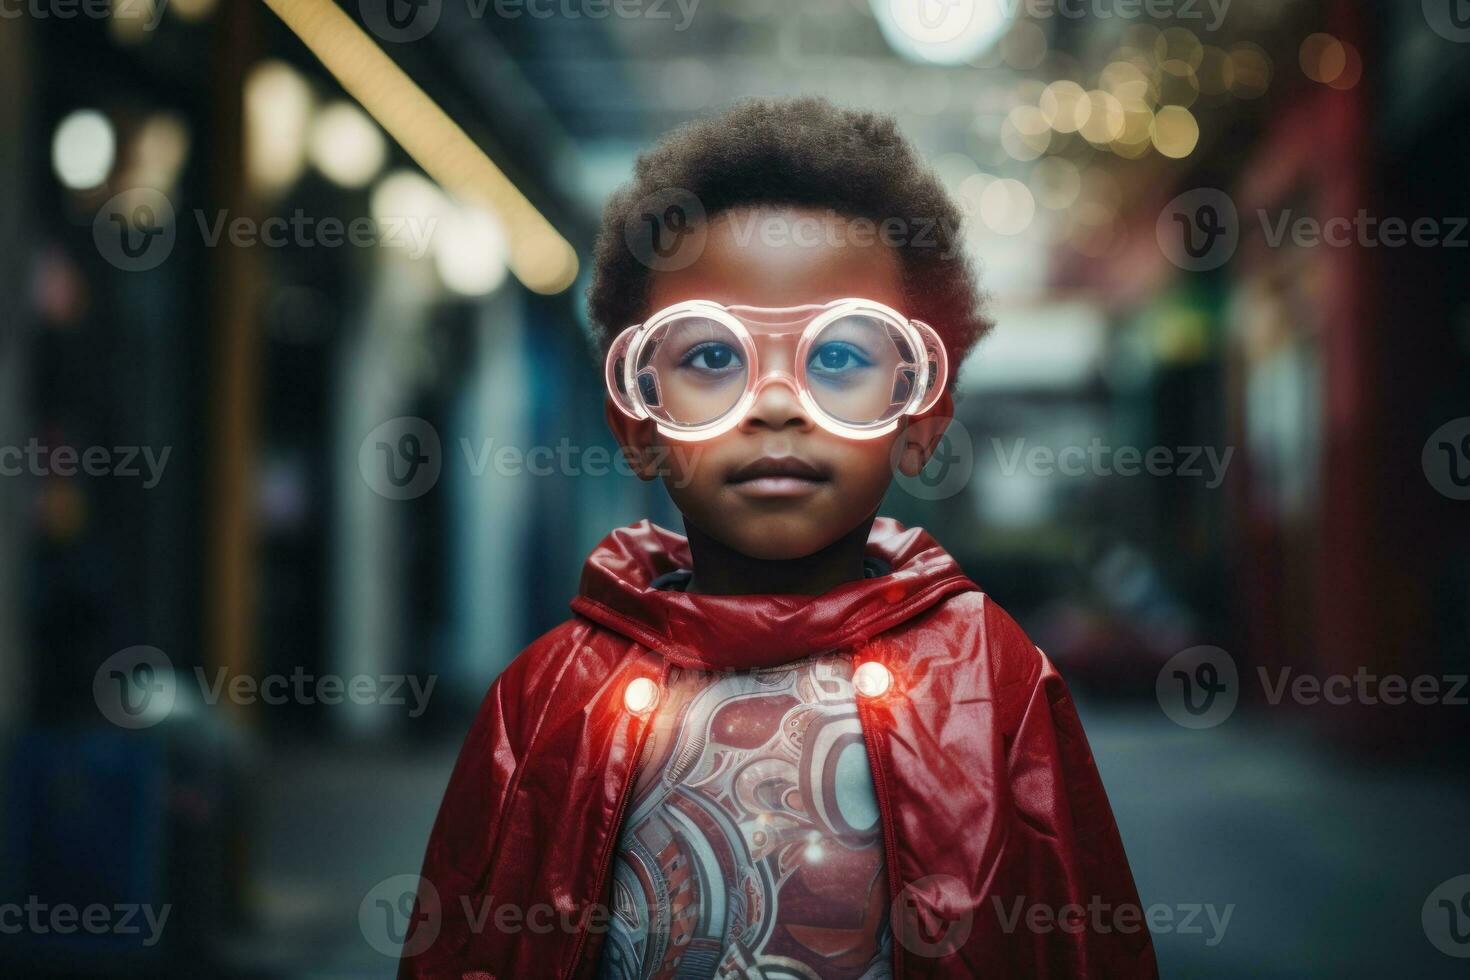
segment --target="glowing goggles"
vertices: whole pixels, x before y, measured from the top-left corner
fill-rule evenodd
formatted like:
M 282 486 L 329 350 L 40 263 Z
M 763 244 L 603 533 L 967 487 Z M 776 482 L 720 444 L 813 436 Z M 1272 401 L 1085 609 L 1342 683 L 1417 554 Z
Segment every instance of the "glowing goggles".
M 836 435 L 859 440 L 876 438 L 894 431 L 903 417 L 924 414 L 939 400 L 948 382 L 948 362 L 943 343 L 933 328 L 874 301 L 844 298 L 822 305 L 781 308 L 730 306 L 699 300 L 677 304 L 622 332 L 610 347 L 605 370 L 607 389 L 617 407 L 629 417 L 653 419 L 661 433 L 671 439 L 689 441 L 713 438 L 739 425 L 768 384 L 788 384 L 814 422 Z

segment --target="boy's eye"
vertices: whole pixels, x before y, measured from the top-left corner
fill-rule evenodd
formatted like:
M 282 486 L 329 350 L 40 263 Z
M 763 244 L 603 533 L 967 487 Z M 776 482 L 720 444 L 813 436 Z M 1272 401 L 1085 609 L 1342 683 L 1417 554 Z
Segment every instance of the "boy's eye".
M 835 373 L 871 365 L 871 361 L 855 346 L 849 343 L 833 341 L 823 344 L 811 354 L 807 370 L 825 373 Z
M 734 349 L 726 344 L 718 342 L 707 342 L 698 345 L 686 353 L 680 361 L 680 366 L 692 367 L 698 370 L 715 372 L 724 371 L 739 365 L 739 358 Z

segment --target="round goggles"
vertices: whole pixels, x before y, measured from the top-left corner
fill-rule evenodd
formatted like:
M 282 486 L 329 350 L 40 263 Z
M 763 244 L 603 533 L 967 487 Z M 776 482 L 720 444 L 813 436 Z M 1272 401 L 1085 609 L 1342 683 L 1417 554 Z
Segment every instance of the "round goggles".
M 630 417 L 652 419 L 665 437 L 685 441 L 713 438 L 739 425 L 767 385 L 781 382 L 793 389 L 810 418 L 830 432 L 851 439 L 872 439 L 894 432 L 903 417 L 923 414 L 936 404 L 948 383 L 947 355 L 939 335 L 927 324 L 907 318 L 883 304 L 863 299 L 844 299 L 825 304 L 786 308 L 732 307 L 698 299 L 671 306 L 619 334 L 609 350 L 605 372 L 608 392 L 619 409 Z

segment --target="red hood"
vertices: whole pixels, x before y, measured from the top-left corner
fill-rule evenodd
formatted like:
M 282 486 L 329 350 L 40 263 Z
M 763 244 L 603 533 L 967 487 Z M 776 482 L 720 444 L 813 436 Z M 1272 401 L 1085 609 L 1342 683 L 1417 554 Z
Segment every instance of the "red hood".
M 578 598 L 572 600 L 573 611 L 648 648 L 679 666 L 720 670 L 774 666 L 817 653 L 854 646 L 921 613 L 951 595 L 977 589 L 952 558 L 921 528 L 908 529 L 888 518 L 876 519 L 865 552 L 886 562 L 893 570 L 886 576 L 847 583 L 821 596 L 783 595 L 710 596 L 652 588 L 652 582 L 660 575 L 692 566 L 686 538 L 646 521 L 613 531 L 595 548 L 584 566 Z

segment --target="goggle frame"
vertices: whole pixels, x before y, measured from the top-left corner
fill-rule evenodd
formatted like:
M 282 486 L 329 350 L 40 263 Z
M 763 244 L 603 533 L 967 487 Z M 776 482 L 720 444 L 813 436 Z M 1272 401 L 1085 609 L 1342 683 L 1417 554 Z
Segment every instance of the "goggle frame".
M 779 308 L 724 305 L 708 300 L 688 300 L 659 310 L 642 323 L 629 326 L 614 339 L 605 362 L 604 375 L 608 394 L 620 412 L 634 419 L 651 419 L 661 434 L 676 441 L 693 442 L 715 438 L 738 426 L 747 416 L 767 384 L 781 382 L 792 388 L 805 412 L 822 428 L 841 437 L 861 441 L 883 437 L 895 431 L 903 419 L 920 416 L 933 409 L 945 392 L 949 380 L 948 354 L 941 338 L 931 325 L 905 316 L 880 302 L 858 298 L 843 298 L 828 303 Z M 818 404 L 807 383 L 806 366 L 812 343 L 828 326 L 852 315 L 873 316 L 898 331 L 913 351 L 925 353 L 918 360 L 918 373 L 905 406 L 890 418 L 858 425 L 833 417 Z M 706 318 L 729 330 L 741 346 L 747 367 L 745 391 L 725 413 L 704 423 L 684 426 L 653 414 L 644 402 L 636 368 L 648 340 L 662 327 L 681 316 Z M 751 323 L 761 335 L 780 336 L 800 333 L 794 356 L 794 372 L 779 370 L 762 373 Z

